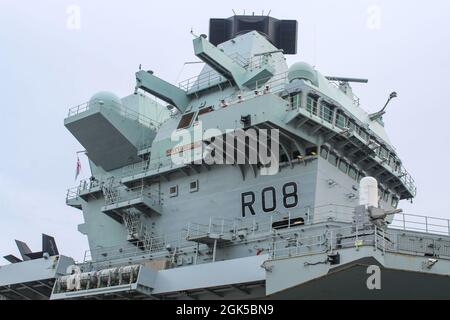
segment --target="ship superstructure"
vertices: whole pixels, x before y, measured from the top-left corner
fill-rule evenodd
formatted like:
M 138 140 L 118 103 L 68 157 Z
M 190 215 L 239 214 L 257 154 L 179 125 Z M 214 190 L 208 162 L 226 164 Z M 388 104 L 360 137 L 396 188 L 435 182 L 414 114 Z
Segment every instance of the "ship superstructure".
M 368 114 L 350 87 L 354 79 L 325 76 L 304 61 L 287 66 L 285 55 L 297 53 L 297 21 L 276 19 L 264 16 L 235 16 L 228 19 L 211 19 L 209 36 L 195 36 L 193 43 L 195 55 L 206 64 L 199 75 L 176 85 L 159 78 L 152 70 L 138 70 L 135 91 L 123 99 L 107 92 L 96 93 L 87 103 L 71 109 L 64 124 L 85 149 L 90 165 L 92 176 L 67 192 L 67 204 L 83 213 L 84 221 L 77 229 L 88 238 L 90 249 L 81 263 L 64 262 L 67 269 L 48 276 L 45 283 L 53 288 L 41 297 L 56 299 L 96 298 L 113 299 L 154 299 L 345 298 L 448 298 L 450 266 L 450 224 L 448 220 L 407 215 L 397 209 L 400 201 L 416 197 L 416 187 L 386 133 L 381 114 Z M 215 164 L 192 156 L 189 161 L 175 162 L 173 156 L 200 154 L 217 139 L 236 133 L 267 132 L 277 131 L 279 149 L 276 173 L 268 174 L 267 166 L 258 162 Z M 37 298 L 38 272 L 31 263 L 44 263 L 55 257 L 40 257 L 35 261 L 17 261 L 0 269 L 0 294 L 10 298 Z M 367 288 L 368 267 L 381 269 L 383 290 Z M 368 176 L 374 178 L 370 195 L 377 194 L 376 200 L 365 202 L 360 198 Z M 31 279 L 8 278 L 19 266 L 26 267 Z M 238 139 L 224 141 L 223 149 L 231 148 L 233 155 L 239 154 Z M 253 146 L 246 142 L 247 149 L 241 155 L 246 159 Z M 183 142 L 180 133 L 188 133 L 192 140 Z

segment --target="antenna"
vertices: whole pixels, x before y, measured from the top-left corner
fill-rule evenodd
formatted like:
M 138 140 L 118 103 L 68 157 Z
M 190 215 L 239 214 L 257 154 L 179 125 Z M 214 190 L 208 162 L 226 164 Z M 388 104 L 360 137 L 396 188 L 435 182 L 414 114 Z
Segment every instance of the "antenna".
M 339 77 L 333 76 L 326 76 L 325 78 L 330 81 L 348 82 L 359 83 L 368 83 L 368 79 L 352 78 Z
M 236 16 L 236 13 L 234 9 L 232 9 L 233 14 Z
M 272 10 L 270 9 L 267 15 L 268 16 L 269 16 Z

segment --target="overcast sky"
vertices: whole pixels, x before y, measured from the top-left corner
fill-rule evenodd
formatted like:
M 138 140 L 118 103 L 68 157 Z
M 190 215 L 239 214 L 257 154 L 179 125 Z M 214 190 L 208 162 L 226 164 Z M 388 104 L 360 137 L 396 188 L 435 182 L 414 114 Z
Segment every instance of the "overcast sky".
M 450 218 L 448 184 L 450 180 L 449 159 L 450 117 L 449 92 L 450 60 L 450 1 L 355 1 L 234 1 L 119 1 L 44 1 L 0 0 L 0 77 L 1 113 L 0 140 L 1 144 L 0 171 L 0 255 L 17 252 L 13 239 L 25 240 L 36 252 L 41 248 L 41 232 L 55 236 L 61 252 L 81 261 L 88 242 L 77 230 L 77 225 L 83 222 L 82 212 L 65 206 L 65 190 L 75 185 L 76 152 L 83 149 L 62 125 L 69 107 L 85 102 L 97 91 L 108 90 L 122 96 L 132 93 L 134 86 L 134 73 L 140 64 L 155 71 L 161 77 L 172 82 L 190 75 L 194 71 L 186 67 L 181 74 L 183 62 L 194 60 L 190 30 L 207 34 L 209 17 L 230 17 L 233 8 L 239 14 L 272 10 L 272 16 L 282 19 L 297 19 L 299 23 L 299 54 L 289 57 L 288 62 L 305 61 L 315 65 L 322 74 L 369 78 L 369 85 L 355 85 L 354 90 L 361 99 L 364 108 L 373 112 L 381 108 L 391 91 L 396 90 L 400 96 L 391 105 L 385 118 L 386 129 L 403 162 L 416 180 L 418 195 L 413 204 L 402 202 L 401 206 L 409 213 Z M 82 159 L 84 178 L 89 176 L 86 160 Z

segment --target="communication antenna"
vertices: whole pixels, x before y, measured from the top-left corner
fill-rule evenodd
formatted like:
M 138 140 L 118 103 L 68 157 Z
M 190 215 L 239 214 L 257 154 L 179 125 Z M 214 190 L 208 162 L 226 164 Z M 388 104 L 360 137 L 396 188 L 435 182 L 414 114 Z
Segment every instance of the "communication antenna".
M 267 15 L 268 16 L 269 16 L 272 10 L 270 9 Z
M 233 14 L 236 16 L 236 13 L 234 9 L 232 9 Z

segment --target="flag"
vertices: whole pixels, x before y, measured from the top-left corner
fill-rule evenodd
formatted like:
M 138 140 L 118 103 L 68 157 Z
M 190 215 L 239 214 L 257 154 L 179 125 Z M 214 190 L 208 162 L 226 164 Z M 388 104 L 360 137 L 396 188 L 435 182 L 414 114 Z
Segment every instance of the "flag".
M 75 179 L 76 181 L 78 177 L 81 172 L 81 163 L 79 157 L 77 156 L 76 172 Z

